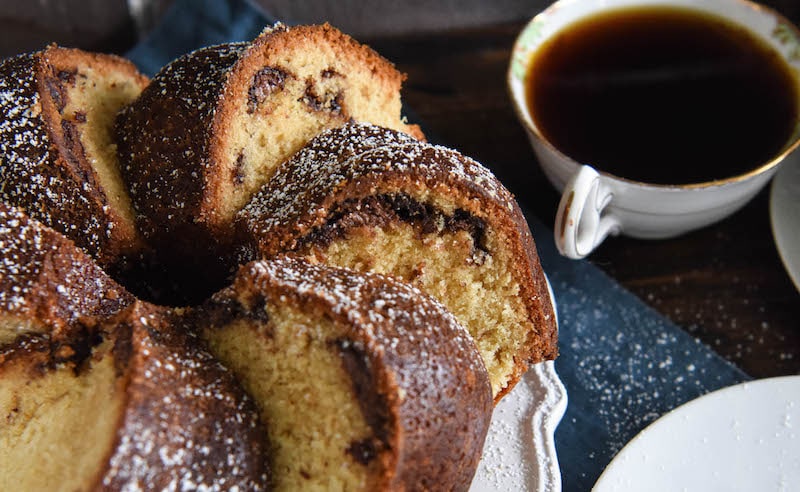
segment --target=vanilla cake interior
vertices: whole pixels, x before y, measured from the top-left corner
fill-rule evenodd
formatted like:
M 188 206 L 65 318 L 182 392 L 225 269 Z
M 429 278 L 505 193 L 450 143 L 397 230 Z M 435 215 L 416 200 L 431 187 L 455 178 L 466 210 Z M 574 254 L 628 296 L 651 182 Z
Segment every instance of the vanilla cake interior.
M 343 365 L 340 345 L 347 335 L 345 327 L 321 316 L 311 316 L 301 309 L 268 304 L 253 307 L 250 318 L 237 320 L 205 330 L 205 336 L 213 353 L 234 372 L 260 408 L 262 421 L 269 423 L 268 430 L 272 453 L 272 468 L 276 490 L 371 490 L 374 486 L 368 479 L 379 465 L 373 458 L 377 444 L 371 437 L 372 433 L 353 394 L 353 384 Z

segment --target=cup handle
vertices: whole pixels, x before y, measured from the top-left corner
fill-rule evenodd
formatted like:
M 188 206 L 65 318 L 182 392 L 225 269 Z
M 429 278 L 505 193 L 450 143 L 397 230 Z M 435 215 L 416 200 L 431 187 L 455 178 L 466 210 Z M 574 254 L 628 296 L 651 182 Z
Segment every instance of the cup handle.
M 572 259 L 582 259 L 590 253 L 610 234 L 617 235 L 621 230 L 620 220 L 612 213 L 604 211 L 613 198 L 613 193 L 603 182 L 598 172 L 590 166 L 584 164 L 570 179 L 563 190 L 556 217 L 554 230 L 556 246 L 561 254 Z

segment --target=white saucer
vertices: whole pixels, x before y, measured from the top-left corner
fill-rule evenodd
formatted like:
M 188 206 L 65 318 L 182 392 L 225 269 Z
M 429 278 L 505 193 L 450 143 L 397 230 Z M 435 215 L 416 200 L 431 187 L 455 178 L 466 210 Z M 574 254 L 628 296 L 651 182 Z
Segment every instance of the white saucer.
M 639 434 L 615 457 L 596 483 L 593 492 L 627 491 L 800 491 L 800 376 L 788 376 L 744 383 L 710 393 L 688 403 L 661 417 Z
M 553 434 L 567 407 L 567 393 L 555 370 L 554 362 L 548 361 L 532 366 L 510 393 L 495 407 L 482 458 L 469 492 L 525 491 L 530 492 L 561 492 L 561 478 Z M 553 293 L 550 289 L 554 313 L 556 309 Z
M 800 155 L 796 154 L 786 160 L 776 175 L 772 183 L 770 199 L 770 214 L 773 234 L 777 248 L 788 273 L 796 286 L 800 291 Z

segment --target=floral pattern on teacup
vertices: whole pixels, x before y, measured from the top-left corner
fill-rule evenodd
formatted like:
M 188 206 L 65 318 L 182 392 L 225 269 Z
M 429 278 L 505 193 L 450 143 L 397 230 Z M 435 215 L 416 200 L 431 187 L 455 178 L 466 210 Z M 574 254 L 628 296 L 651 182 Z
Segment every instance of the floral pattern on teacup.
M 513 76 L 521 80 L 524 78 L 531 51 L 542 39 L 542 29 L 548 20 L 541 15 L 533 19 L 518 39 L 512 54 L 511 70 Z
M 787 48 L 787 58 L 792 62 L 800 62 L 800 38 L 796 29 L 784 21 L 778 20 L 771 34 L 779 43 Z

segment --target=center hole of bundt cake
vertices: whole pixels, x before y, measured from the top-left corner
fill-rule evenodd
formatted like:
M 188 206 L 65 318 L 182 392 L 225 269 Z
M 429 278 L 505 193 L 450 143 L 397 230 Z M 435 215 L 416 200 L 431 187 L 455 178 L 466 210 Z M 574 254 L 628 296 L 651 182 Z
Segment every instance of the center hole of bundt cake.
M 200 304 L 216 292 L 230 284 L 238 264 L 234 263 L 234 258 L 218 256 L 207 259 L 202 265 L 195 262 L 183 262 L 170 256 L 158 256 L 146 253 L 139 258 L 109 272 L 119 282 L 139 299 L 161 305 L 178 307 L 193 306 Z
M 352 376 L 347 369 L 353 369 L 342 353 L 343 340 L 347 340 L 345 330 L 333 321 L 324 317 L 313 317 L 298 307 L 276 306 L 262 301 L 245 308 L 221 307 L 225 314 L 203 333 L 212 351 L 234 372 L 259 406 L 263 421 L 267 423 L 273 458 L 272 467 L 276 490 L 371 490 L 367 479 L 379 464 L 375 457 L 380 444 L 360 407 Z
M 365 271 L 372 271 L 398 277 L 413 284 L 440 301 L 450 309 L 475 338 L 488 370 L 495 396 L 505 386 L 516 365 L 513 355 L 523 347 L 531 331 L 531 322 L 519 293 L 520 287 L 512 275 L 511 260 L 495 243 L 499 240 L 486 226 L 483 220 L 461 209 L 455 208 L 448 212 L 436 205 L 402 194 L 389 194 L 344 201 L 329 215 L 329 220 L 300 239 L 295 252 L 319 262 Z

